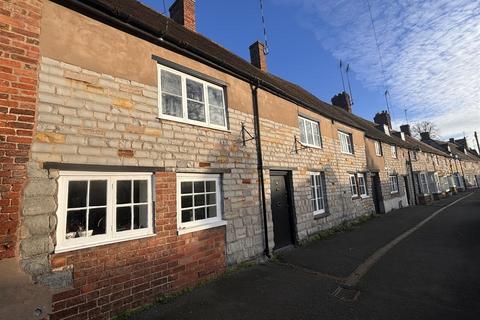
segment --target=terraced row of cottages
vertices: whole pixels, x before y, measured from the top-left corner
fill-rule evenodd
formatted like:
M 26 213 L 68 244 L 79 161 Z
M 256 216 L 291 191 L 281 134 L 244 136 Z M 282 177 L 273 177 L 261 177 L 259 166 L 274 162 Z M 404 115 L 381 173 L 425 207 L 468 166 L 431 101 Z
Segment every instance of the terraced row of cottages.
M 299 243 L 318 232 L 358 217 L 431 201 L 479 185 L 480 158 L 461 141 L 440 142 L 423 135 L 421 141 L 412 138 L 408 124 L 395 132 L 387 112 L 379 112 L 372 123 L 353 114 L 348 94 L 341 92 L 328 105 L 297 85 L 268 73 L 263 45 L 256 41 L 250 48 L 251 64 L 195 32 L 195 0 L 179 0 L 170 8 L 170 19 L 133 0 L 116 1 L 104 0 L 10 0 L 0 4 L 1 41 L 0 76 L 3 87 L 0 95 L 1 165 L 0 266 L 24 280 L 24 291 L 16 291 L 24 306 L 15 310 L 42 318 L 48 313 L 52 319 L 109 319 L 125 310 L 150 302 L 159 295 L 180 290 L 223 273 L 228 265 L 268 256 L 275 250 Z

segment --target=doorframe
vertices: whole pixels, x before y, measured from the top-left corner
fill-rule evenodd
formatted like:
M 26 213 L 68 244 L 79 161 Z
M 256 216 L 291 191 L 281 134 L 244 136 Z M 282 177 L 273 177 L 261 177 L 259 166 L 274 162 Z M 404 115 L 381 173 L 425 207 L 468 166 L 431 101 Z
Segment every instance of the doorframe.
M 371 171 L 370 174 L 370 181 L 372 185 L 372 198 L 373 198 L 376 214 L 381 214 L 385 213 L 384 201 L 382 189 L 382 184 L 380 174 L 378 171 Z M 378 184 L 375 183 L 374 179 L 378 179 Z M 373 190 L 374 187 L 375 190 Z
M 285 176 L 286 187 L 289 209 L 290 232 L 292 237 L 292 243 L 295 247 L 299 244 L 297 233 L 298 235 L 295 204 L 294 195 L 293 176 L 292 171 L 288 170 L 270 170 L 269 175 L 272 176 Z M 273 223 L 273 212 L 271 200 L 271 195 L 270 197 L 270 209 L 272 217 L 272 225 Z M 280 250 L 283 248 L 275 249 L 274 246 L 273 250 Z M 275 232 L 274 227 L 272 232 Z M 270 182 L 270 189 L 271 187 L 271 180 Z

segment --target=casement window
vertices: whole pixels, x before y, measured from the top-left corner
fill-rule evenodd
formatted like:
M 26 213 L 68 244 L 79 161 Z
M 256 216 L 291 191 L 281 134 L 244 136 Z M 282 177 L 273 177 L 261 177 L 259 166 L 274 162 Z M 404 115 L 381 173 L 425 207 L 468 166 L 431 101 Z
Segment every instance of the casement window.
M 424 194 L 428 194 L 429 192 L 428 184 L 427 179 L 427 177 L 425 173 L 421 173 L 420 176 L 421 187 L 422 191 Z
M 399 192 L 399 188 L 398 177 L 397 175 L 390 175 L 389 180 L 390 178 L 390 185 L 391 193 L 397 193 Z
M 227 224 L 222 219 L 222 205 L 221 182 L 221 176 L 217 174 L 177 174 L 177 225 L 178 233 L 181 234 L 200 230 Z
M 375 154 L 378 156 L 382 156 L 382 149 L 380 141 L 376 141 L 374 142 L 375 150 Z
M 396 158 L 395 159 L 398 157 L 397 152 L 397 147 L 395 145 L 391 145 L 391 152 L 392 158 Z
M 310 179 L 311 199 L 313 211 L 314 215 L 319 214 L 325 213 L 326 209 L 326 193 L 325 186 L 326 188 L 325 180 L 325 176 L 323 172 L 310 172 Z
M 66 251 L 125 240 L 135 239 L 153 234 L 152 183 L 152 173 L 113 173 L 61 172 L 58 182 L 57 237 L 56 252 Z
M 354 152 L 353 145 L 352 136 L 351 134 L 340 131 L 338 131 L 339 141 L 340 139 L 341 151 L 342 153 L 351 154 L 355 153 Z
M 368 195 L 368 191 L 366 183 L 365 174 L 363 173 L 358 173 L 357 176 L 358 183 L 358 187 L 359 193 L 361 197 L 367 197 Z
M 413 150 L 410 151 L 411 160 L 416 161 L 417 159 L 417 152 Z
M 349 177 L 350 189 L 352 197 L 358 197 L 358 188 L 356 176 L 353 174 L 349 174 Z
M 297 118 L 299 122 L 300 136 L 301 143 L 307 146 L 318 147 L 322 147 L 321 137 L 320 132 L 319 123 L 302 117 Z
M 159 84 L 158 82 L 159 117 L 166 119 L 219 129 L 227 129 L 224 89 L 223 88 L 208 82 L 180 72 L 170 68 L 157 64 Z

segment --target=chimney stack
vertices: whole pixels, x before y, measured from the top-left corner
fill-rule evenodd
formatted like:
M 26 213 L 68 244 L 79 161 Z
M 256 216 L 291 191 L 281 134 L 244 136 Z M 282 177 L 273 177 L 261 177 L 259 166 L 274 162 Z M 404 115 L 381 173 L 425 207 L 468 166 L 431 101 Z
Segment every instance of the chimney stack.
M 195 0 L 176 0 L 169 9 L 171 19 L 189 29 L 192 31 L 196 31 L 196 21 L 195 4 Z
M 405 133 L 406 135 L 411 136 L 411 132 L 410 125 L 408 124 L 404 124 L 406 125 L 401 125 L 400 128 L 401 132 Z
M 432 139 L 430 137 L 430 133 L 428 132 L 423 132 L 419 135 L 421 135 L 421 141 L 424 141 Z
M 332 105 L 339 107 L 345 110 L 350 113 L 352 113 L 352 110 L 351 99 L 349 95 L 349 94 L 344 91 L 334 96 L 331 100 Z
M 259 69 L 265 72 L 267 72 L 267 65 L 265 51 L 265 45 L 261 42 L 257 41 L 254 43 L 249 47 L 250 53 L 251 64 L 258 68 Z
M 455 144 L 455 139 L 453 138 L 449 138 L 449 142 Z
M 386 125 L 391 131 L 392 127 L 390 114 L 386 111 L 382 111 L 381 113 L 377 113 L 374 118 L 374 122 L 377 124 L 384 125 Z

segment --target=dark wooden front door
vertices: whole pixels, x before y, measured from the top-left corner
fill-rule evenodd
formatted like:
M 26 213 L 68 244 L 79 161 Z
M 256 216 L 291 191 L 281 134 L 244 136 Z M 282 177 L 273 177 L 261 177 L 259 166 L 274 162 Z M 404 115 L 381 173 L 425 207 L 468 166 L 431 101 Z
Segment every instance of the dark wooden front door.
M 288 176 L 287 174 L 272 173 L 271 178 L 271 204 L 274 232 L 275 250 L 293 244 L 293 234 L 291 208 L 290 202 L 291 197 L 289 193 Z
M 373 200 L 375 207 L 375 211 L 377 214 L 382 213 L 384 212 L 383 203 L 383 198 L 381 190 L 380 178 L 378 173 L 373 172 L 371 173 L 372 189 L 372 194 Z
M 407 176 L 404 176 L 405 190 L 407 197 L 407 199 L 408 205 L 412 205 L 410 198 L 410 194 L 408 178 Z

